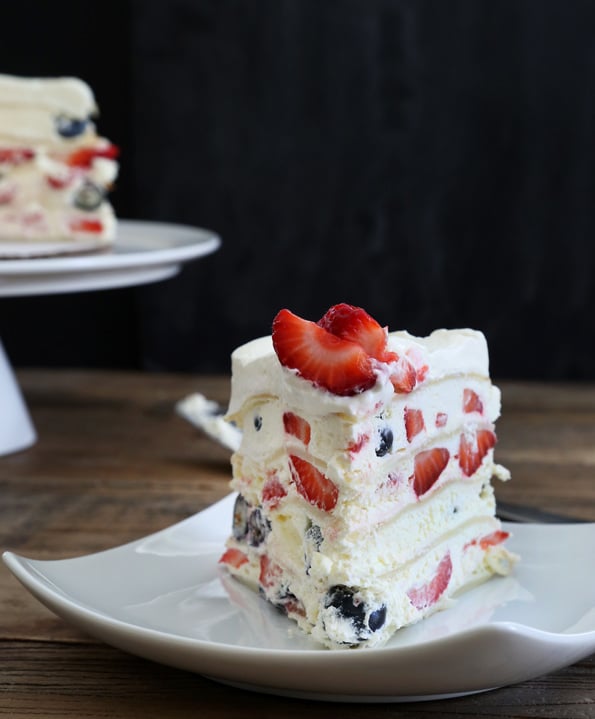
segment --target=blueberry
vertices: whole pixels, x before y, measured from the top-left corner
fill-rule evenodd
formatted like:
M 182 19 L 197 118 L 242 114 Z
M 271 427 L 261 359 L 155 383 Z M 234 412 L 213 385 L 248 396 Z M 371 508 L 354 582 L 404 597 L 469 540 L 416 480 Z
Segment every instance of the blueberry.
M 337 609 L 339 615 L 351 622 L 358 640 L 363 641 L 368 637 L 370 632 L 376 632 L 385 624 L 387 609 L 385 605 L 381 605 L 378 609 L 372 610 L 366 620 L 368 608 L 364 601 L 358 598 L 356 590 L 345 585 L 335 585 L 328 590 L 325 601 L 325 608 L 333 607 Z
M 252 510 L 248 519 L 248 540 L 251 545 L 257 547 L 265 540 L 270 530 L 270 523 L 266 517 L 264 517 L 260 508 L 256 508 Z
M 102 203 L 105 197 L 105 194 L 103 190 L 92 182 L 86 181 L 78 190 L 74 198 L 74 203 L 77 208 L 86 211 L 91 211 L 97 209 Z
M 380 442 L 375 451 L 378 457 L 382 457 L 391 451 L 393 443 L 393 434 L 391 429 L 387 425 L 380 430 Z
M 88 123 L 87 119 L 81 120 L 83 119 L 72 118 L 65 115 L 58 115 L 55 119 L 55 124 L 56 130 L 62 137 L 71 138 L 78 136 L 84 133 Z
M 261 430 L 262 426 L 262 417 L 259 415 L 255 415 L 253 420 L 255 429 L 257 432 Z
M 382 605 L 379 609 L 372 611 L 368 619 L 368 625 L 371 631 L 375 632 L 381 628 L 385 623 L 386 619 L 387 609 L 385 605 Z
M 311 524 L 307 530 L 305 535 L 308 542 L 313 544 L 315 551 L 319 550 L 323 540 L 324 539 L 322 533 L 321 528 L 315 524 Z
M 248 535 L 248 518 L 252 507 L 240 493 L 235 500 L 233 515 L 233 519 L 232 532 L 235 539 L 242 540 Z

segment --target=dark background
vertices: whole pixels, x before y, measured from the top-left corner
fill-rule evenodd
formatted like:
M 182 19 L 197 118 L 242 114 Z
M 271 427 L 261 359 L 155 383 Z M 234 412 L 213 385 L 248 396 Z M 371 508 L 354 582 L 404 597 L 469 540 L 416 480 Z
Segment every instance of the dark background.
M 224 239 L 220 252 L 188 265 L 175 279 L 139 288 L 43 297 L 0 299 L 0 334 L 14 366 L 96 366 L 201 372 L 228 371 L 230 350 L 244 341 L 269 332 L 273 315 L 283 306 L 314 320 L 338 300 L 362 305 L 383 324 L 422 335 L 437 327 L 469 326 L 484 330 L 490 345 L 492 374 L 498 378 L 595 379 L 593 264 L 595 256 L 595 4 L 588 1 L 530 0 L 168 0 L 41 3 L 24 1 L 4 4 L 0 72 L 30 75 L 79 75 L 93 87 L 101 110 L 97 129 L 121 147 L 121 173 L 112 201 L 120 217 L 190 224 L 214 229 Z

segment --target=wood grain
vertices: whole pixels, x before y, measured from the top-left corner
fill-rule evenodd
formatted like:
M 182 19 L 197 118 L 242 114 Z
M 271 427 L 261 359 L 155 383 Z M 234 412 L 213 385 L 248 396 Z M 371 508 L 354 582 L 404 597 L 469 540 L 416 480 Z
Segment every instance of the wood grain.
M 229 492 L 229 452 L 201 435 L 173 412 L 176 401 L 197 390 L 225 405 L 229 392 L 229 377 L 74 371 L 25 370 L 17 374 L 40 438 L 29 450 L 0 458 L 0 547 L 38 558 L 62 558 L 109 548 L 168 526 L 204 508 Z M 183 717 L 198 712 L 201 717 L 302 716 L 304 711 L 322 717 L 339 710 L 327 704 L 259 695 L 218 685 L 204 678 L 139 659 L 97 642 L 54 616 L 27 593 L 2 564 L 0 568 L 0 715 L 26 719 L 45 717 Z M 503 415 L 498 427 L 498 459 L 512 471 L 513 481 L 496 487 L 500 498 L 595 521 L 595 386 L 503 383 Z M 480 695 L 445 701 L 402 705 L 344 705 L 339 708 L 345 718 L 366 716 L 531 717 L 591 718 L 595 716 L 595 661 L 593 657 L 552 675 Z

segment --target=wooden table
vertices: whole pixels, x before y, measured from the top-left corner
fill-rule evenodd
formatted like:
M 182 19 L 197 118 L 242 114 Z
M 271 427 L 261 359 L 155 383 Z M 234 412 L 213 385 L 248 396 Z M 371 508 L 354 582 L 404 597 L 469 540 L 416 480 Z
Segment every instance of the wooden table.
M 76 371 L 27 371 L 17 374 L 40 437 L 36 445 L 26 451 L 0 458 L 0 547 L 38 558 L 60 558 L 109 548 L 166 527 L 207 506 L 228 493 L 229 453 L 205 438 L 173 413 L 174 402 L 196 390 L 225 404 L 229 390 L 229 378 Z M 144 717 L 301 717 L 306 713 L 313 717 L 411 716 L 462 717 L 595 717 L 595 656 L 547 677 L 503 689 L 462 698 L 413 704 L 335 705 L 256 694 L 220 685 L 197 675 L 169 668 L 129 655 L 101 643 L 62 622 L 31 597 L 2 565 L 0 569 L 0 717 Z M 512 470 L 513 481 L 497 488 L 499 498 L 595 521 L 595 386 L 550 386 L 502 382 L 504 413 L 499 425 L 498 459 Z

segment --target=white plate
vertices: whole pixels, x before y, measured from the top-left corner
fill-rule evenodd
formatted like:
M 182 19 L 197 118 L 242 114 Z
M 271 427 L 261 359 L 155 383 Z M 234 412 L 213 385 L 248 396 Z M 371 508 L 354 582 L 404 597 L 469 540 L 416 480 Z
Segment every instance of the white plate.
M 0 259 L 0 296 L 16 296 L 103 289 L 136 285 L 168 278 L 179 272 L 181 264 L 214 252 L 220 245 L 220 238 L 214 233 L 203 229 L 166 223 L 119 220 L 118 235 L 113 246 L 109 250 L 97 253 L 20 259 Z
M 155 661 L 203 674 L 222 682 L 267 693 L 338 701 L 405 701 L 436 698 L 481 691 L 530 679 L 574 663 L 595 651 L 595 578 L 593 567 L 595 524 L 551 525 L 510 525 L 512 549 L 523 556 L 513 577 L 493 579 L 463 595 L 452 607 L 397 633 L 383 649 L 329 651 L 314 644 L 292 622 L 249 590 L 220 574 L 217 564 L 230 524 L 234 496 L 230 496 L 200 513 L 161 532 L 120 547 L 84 557 L 50 561 L 31 560 L 6 551 L 3 559 L 18 579 L 45 605 L 71 623 L 114 646 Z

